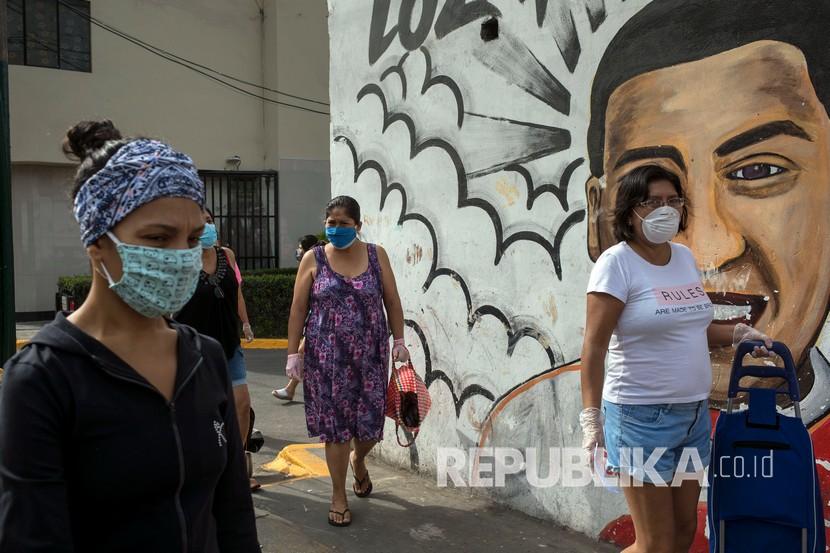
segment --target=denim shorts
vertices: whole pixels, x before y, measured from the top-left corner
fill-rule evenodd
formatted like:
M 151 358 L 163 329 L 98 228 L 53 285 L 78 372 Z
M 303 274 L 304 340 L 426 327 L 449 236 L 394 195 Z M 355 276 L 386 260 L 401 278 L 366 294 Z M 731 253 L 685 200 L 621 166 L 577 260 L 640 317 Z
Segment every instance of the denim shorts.
M 604 432 L 607 456 L 606 471 L 610 474 L 624 473 L 639 481 L 655 484 L 671 484 L 676 473 L 701 475 L 701 471 L 709 465 L 711 422 L 706 401 L 682 403 L 648 404 L 643 405 L 617 404 L 603 400 Z
M 228 361 L 228 368 L 233 387 L 243 385 L 247 383 L 246 376 L 246 367 L 244 355 L 240 345 L 235 351 L 232 357 Z

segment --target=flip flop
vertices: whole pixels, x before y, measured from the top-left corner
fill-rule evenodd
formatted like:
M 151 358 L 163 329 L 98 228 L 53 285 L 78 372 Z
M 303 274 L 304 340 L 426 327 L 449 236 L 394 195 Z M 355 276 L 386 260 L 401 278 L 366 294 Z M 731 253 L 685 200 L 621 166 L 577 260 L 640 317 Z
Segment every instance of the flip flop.
M 342 521 L 338 522 L 334 521 L 330 516 L 328 519 L 328 523 L 333 526 L 340 527 L 345 527 L 350 525 L 352 521 L 350 517 L 347 521 L 345 518 L 345 514 L 348 513 L 350 514 L 350 509 L 346 508 L 344 511 L 340 512 L 332 509 L 329 511 L 329 515 L 334 514 L 342 516 Z
M 371 480 L 369 477 L 369 473 L 368 468 L 365 475 L 361 480 L 356 476 L 356 472 L 354 466 L 350 460 L 350 465 L 352 469 L 354 481 L 358 485 L 357 489 L 353 483 L 353 490 L 356 496 L 360 498 L 364 498 L 368 497 L 371 493 L 373 489 L 373 485 Z M 363 488 L 364 484 L 368 479 L 368 487 L 362 492 L 359 491 L 360 488 Z
M 258 490 L 262 488 L 261 484 L 257 482 L 254 478 L 250 478 L 249 480 L 250 492 L 254 492 Z

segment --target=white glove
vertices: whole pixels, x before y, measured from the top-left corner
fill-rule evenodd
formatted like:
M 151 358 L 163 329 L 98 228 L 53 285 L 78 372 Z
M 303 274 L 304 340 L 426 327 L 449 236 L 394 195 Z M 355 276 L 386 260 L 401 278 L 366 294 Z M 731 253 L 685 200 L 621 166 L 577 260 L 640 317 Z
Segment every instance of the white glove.
M 253 341 L 254 339 L 254 333 L 253 333 L 251 325 L 248 323 L 244 323 L 242 327 L 243 333 L 247 342 L 249 343 Z
M 304 359 L 303 355 L 298 353 L 299 354 L 289 354 L 287 357 L 285 373 L 290 378 L 300 381 L 302 380 L 304 369 Z
M 739 323 L 735 325 L 733 333 L 733 347 L 737 347 L 740 343 L 748 341 L 760 341 L 764 342 L 765 346 L 756 346 L 751 354 L 754 357 L 768 357 L 771 355 L 767 348 L 771 348 L 773 342 L 771 338 L 754 328 L 743 323 Z
M 602 419 L 602 415 L 600 409 L 595 407 L 584 408 L 580 413 L 579 420 L 583 435 L 582 448 L 586 452 L 589 465 L 593 470 L 593 464 L 594 452 L 597 446 L 604 447 L 604 439 Z

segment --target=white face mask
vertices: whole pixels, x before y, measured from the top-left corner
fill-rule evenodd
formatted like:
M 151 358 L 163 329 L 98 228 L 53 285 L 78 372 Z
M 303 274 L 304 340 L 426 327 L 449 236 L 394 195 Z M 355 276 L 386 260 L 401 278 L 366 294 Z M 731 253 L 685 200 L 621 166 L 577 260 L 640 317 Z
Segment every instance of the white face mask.
M 644 218 L 634 212 L 642 221 L 642 229 L 646 239 L 653 244 L 662 244 L 667 242 L 673 238 L 678 232 L 680 221 L 680 213 L 674 208 L 667 206 L 663 206 L 654 210 Z

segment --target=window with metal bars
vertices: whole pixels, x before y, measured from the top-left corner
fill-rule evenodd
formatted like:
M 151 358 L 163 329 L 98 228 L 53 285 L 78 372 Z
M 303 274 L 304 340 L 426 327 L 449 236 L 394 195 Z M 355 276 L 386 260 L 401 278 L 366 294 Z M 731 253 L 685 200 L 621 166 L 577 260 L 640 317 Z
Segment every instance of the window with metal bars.
M 277 173 L 272 171 L 203 171 L 199 172 L 206 186 L 206 205 L 211 210 L 219 235 L 219 243 L 228 246 L 235 252 L 239 267 L 244 270 L 275 268 L 279 267 L 279 193 Z
M 8 63 L 13 64 L 87 72 L 91 72 L 91 35 L 89 18 L 90 10 L 90 2 L 83 0 L 7 0 Z

